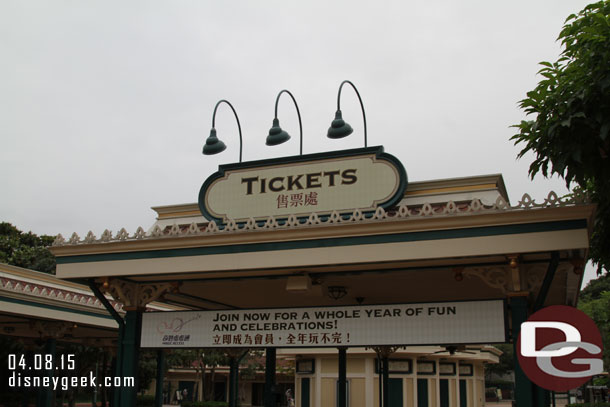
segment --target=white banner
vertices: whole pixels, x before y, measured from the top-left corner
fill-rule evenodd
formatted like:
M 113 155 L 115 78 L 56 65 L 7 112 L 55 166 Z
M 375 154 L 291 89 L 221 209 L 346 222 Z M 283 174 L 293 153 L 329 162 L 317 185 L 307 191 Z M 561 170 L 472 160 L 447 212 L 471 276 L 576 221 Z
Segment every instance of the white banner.
M 476 343 L 502 343 L 506 341 L 504 300 L 479 301 L 328 307 L 172 312 L 152 312 L 143 314 L 141 346 L 147 348 L 274 347 L 326 347 L 349 346 L 463 344 Z

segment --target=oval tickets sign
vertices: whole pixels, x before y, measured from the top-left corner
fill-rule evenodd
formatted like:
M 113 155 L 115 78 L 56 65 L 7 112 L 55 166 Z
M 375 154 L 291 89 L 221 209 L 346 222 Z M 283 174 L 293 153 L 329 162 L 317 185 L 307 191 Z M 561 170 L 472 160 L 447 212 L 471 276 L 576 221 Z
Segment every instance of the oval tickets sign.
M 199 193 L 199 206 L 202 213 L 207 219 L 225 223 L 231 220 L 241 222 L 249 219 L 260 220 L 273 216 L 277 218 L 286 218 L 290 215 L 301 217 L 312 213 L 329 214 L 333 211 L 347 213 L 357 209 L 364 211 L 373 210 L 380 206 L 385 208 L 395 205 L 404 195 L 407 184 L 407 175 L 399 160 L 383 151 L 383 147 L 374 147 L 289 157 L 224 165 L 204 182 Z

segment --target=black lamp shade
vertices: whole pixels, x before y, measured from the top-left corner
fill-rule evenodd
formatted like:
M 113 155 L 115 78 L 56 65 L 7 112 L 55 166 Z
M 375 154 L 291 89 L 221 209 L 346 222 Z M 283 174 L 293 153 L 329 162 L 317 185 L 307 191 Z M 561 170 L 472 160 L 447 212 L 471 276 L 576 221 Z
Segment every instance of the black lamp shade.
M 279 120 L 276 118 L 274 118 L 272 127 L 269 131 L 269 133 L 266 139 L 266 145 L 271 146 L 282 144 L 290 139 L 290 135 L 279 126 Z
M 333 139 L 337 139 L 345 137 L 351 134 L 353 131 L 352 127 L 342 119 L 342 114 L 340 110 L 336 110 L 335 118 L 332 122 L 329 128 L 327 133 L 327 137 Z
M 206 139 L 206 143 L 203 148 L 203 155 L 211 155 L 219 153 L 225 150 L 227 145 L 223 142 L 217 138 L 215 128 L 212 128 L 210 132 L 210 136 Z

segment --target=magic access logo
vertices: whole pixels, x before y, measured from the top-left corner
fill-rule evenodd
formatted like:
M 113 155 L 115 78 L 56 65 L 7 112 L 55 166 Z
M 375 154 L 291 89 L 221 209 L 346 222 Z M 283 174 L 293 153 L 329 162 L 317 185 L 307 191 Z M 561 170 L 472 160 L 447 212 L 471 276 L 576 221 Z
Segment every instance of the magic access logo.
M 517 344 L 519 364 L 529 379 L 541 388 L 556 391 L 566 391 L 580 386 L 586 382 L 594 375 L 602 373 L 603 369 L 602 352 L 602 338 L 596 325 L 587 315 L 575 308 L 567 306 L 549 306 L 535 313 L 522 325 Z

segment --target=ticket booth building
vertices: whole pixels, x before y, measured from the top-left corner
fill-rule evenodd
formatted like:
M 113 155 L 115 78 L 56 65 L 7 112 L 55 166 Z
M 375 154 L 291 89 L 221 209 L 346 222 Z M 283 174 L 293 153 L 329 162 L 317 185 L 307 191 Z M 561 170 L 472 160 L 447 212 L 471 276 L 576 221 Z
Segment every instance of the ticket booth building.
M 107 231 L 99 238 L 91 233 L 83 239 L 74 234 L 69 240 L 59 236 L 52 249 L 57 258 L 57 275 L 61 278 L 87 282 L 112 295 L 126 309 L 125 336 L 131 338 L 123 351 L 125 373 L 138 368 L 133 363 L 140 341 L 143 306 L 156 300 L 194 310 L 216 311 L 279 308 L 350 306 L 497 300 L 505 302 L 503 342 L 515 340 L 521 323 L 536 309 L 546 305 L 559 304 L 575 306 L 588 247 L 594 206 L 577 197 L 561 198 L 552 192 L 541 202 L 535 202 L 527 193 L 518 203 L 510 204 L 501 174 L 408 183 L 400 192 L 400 197 L 389 204 L 295 215 L 263 217 L 237 220 L 211 221 L 202 215 L 201 204 L 184 204 L 156 207 L 157 221 L 147 230 L 140 228 L 132 234 L 122 230 L 115 234 Z M 401 405 L 464 405 L 458 394 L 463 382 L 472 388 L 465 405 L 481 406 L 476 382 L 460 381 L 460 363 L 455 364 L 456 375 L 447 380 L 440 376 L 440 360 L 433 360 L 436 371 L 434 391 L 427 387 L 428 399 L 413 396 L 425 386 L 417 375 L 418 357 L 410 357 L 413 371 L 402 376 L 403 398 Z M 536 390 L 516 365 L 518 406 L 535 405 Z M 304 383 L 308 383 L 311 396 L 307 403 L 297 397 L 298 405 L 322 406 L 321 393 L 312 374 L 297 378 L 297 392 L 302 397 Z M 437 337 L 432 343 L 396 343 L 379 351 L 388 362 L 399 347 L 416 345 L 463 346 L 449 334 Z M 374 402 L 352 400 L 349 405 L 378 405 L 374 384 L 365 388 L 363 397 Z M 361 358 L 365 371 L 371 373 L 372 359 L 362 350 Z M 361 154 L 379 157 L 379 149 L 362 149 Z M 441 382 L 449 397 L 448 404 L 441 403 Z M 302 356 L 307 352 L 290 349 L 293 354 Z M 477 368 L 472 368 L 473 378 L 482 373 Z M 355 358 L 358 351 L 349 349 L 348 354 Z M 342 356 L 340 348 L 338 359 L 340 373 Z M 339 395 L 338 405 L 348 405 Z M 359 190 L 357 194 L 367 194 L 367 190 Z

